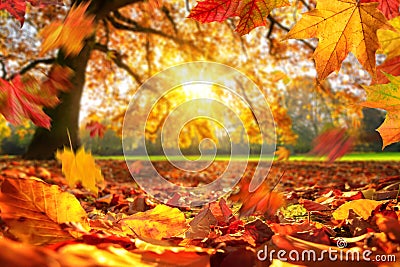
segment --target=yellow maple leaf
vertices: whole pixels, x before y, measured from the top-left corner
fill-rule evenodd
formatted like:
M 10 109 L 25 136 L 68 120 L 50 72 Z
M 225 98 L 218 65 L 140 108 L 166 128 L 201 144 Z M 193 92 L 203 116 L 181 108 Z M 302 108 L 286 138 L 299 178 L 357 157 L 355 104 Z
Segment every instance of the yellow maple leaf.
M 86 153 L 83 147 L 78 150 L 76 155 L 72 150 L 68 148 L 64 147 L 63 151 L 56 151 L 56 157 L 62 164 L 62 171 L 65 176 L 67 180 L 68 184 L 71 188 L 76 186 L 76 184 L 80 182 L 82 186 L 97 195 L 98 193 L 98 189 L 95 183 L 100 183 L 104 181 L 104 177 L 102 176 L 100 168 L 96 166 L 94 159 L 90 153 Z
M 397 17 L 393 19 L 388 22 L 396 29 L 396 31 L 388 30 L 379 30 L 378 33 L 378 37 L 379 41 L 381 44 L 381 51 L 387 55 L 387 60 L 395 57 L 400 55 L 400 17 Z
M 277 161 L 285 161 L 289 160 L 290 154 L 290 150 L 289 150 L 286 148 L 281 146 L 281 148 L 280 146 L 274 154 L 278 156 Z
M 350 209 L 354 211 L 357 215 L 361 216 L 364 220 L 366 220 L 370 217 L 372 212 L 378 205 L 382 204 L 382 202 L 373 200 L 365 199 L 357 199 L 359 200 L 355 200 L 348 202 L 345 203 L 336 209 L 332 214 L 335 220 L 344 220 L 348 218 L 349 213 Z
M 400 141 L 400 76 L 396 77 L 388 74 L 385 75 L 389 79 L 390 83 L 386 84 L 378 84 L 370 86 L 363 86 L 367 93 L 367 101 L 360 104 L 364 106 L 372 108 L 379 108 L 384 109 L 388 112 L 384 121 L 377 130 L 380 134 L 383 141 L 383 145 L 382 149 L 391 144 Z
M 65 19 L 63 23 L 56 21 L 47 26 L 41 31 L 40 35 L 44 38 L 39 55 L 41 56 L 50 50 L 60 48 L 64 51 L 66 56 L 71 55 L 78 55 L 84 46 L 84 39 L 90 36 L 94 29 L 94 16 L 85 14 L 88 7 L 89 3 L 81 4 L 77 6 L 73 6 Z
M 393 29 L 384 16 L 377 8 L 378 3 L 360 3 L 356 0 L 318 0 L 316 9 L 304 14 L 302 19 L 293 27 L 287 35 L 285 39 L 294 38 L 319 38 L 319 43 L 313 55 L 319 79 L 323 80 L 331 73 L 340 69 L 342 62 L 347 56 L 349 52 L 352 52 L 363 66 L 371 75 L 375 76 L 375 53 L 379 46 L 377 34 L 377 29 Z

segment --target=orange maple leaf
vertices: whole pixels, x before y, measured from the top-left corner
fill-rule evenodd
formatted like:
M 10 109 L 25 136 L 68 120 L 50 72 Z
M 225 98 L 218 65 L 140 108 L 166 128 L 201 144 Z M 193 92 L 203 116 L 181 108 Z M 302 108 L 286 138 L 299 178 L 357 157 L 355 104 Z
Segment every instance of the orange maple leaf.
M 384 121 L 377 130 L 380 134 L 383 141 L 383 145 L 382 149 L 391 144 L 400 141 L 400 76 L 397 77 L 387 74 L 386 75 L 390 83 L 386 84 L 378 84 L 370 86 L 363 86 L 367 93 L 367 101 L 360 104 L 364 106 L 372 108 L 379 108 L 384 109 L 388 112 Z
M 56 21 L 47 26 L 42 30 L 41 35 L 44 39 L 42 45 L 42 49 L 39 55 L 41 56 L 49 51 L 53 49 L 60 48 L 64 51 L 66 56 L 71 55 L 78 55 L 84 46 L 84 40 L 92 34 L 94 29 L 94 16 L 85 14 L 85 13 L 90 3 L 82 4 L 77 6 L 73 6 L 65 19 L 63 23 Z
M 316 9 L 304 14 L 302 19 L 293 27 L 287 35 L 285 39 L 294 38 L 319 38 L 319 43 L 313 55 L 319 79 L 323 80 L 331 73 L 340 69 L 342 62 L 347 56 L 349 52 L 352 52 L 363 66 L 371 75 L 375 76 L 375 54 L 379 46 L 377 35 L 377 30 L 382 29 L 395 30 L 387 21 L 383 14 L 377 9 L 378 3 L 360 3 L 356 0 L 318 0 Z

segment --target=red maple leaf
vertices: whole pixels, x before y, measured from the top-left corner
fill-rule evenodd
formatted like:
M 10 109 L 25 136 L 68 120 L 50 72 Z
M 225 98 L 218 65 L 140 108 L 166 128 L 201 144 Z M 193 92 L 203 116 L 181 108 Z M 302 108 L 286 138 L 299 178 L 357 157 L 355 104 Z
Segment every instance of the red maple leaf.
M 24 22 L 24 18 L 26 10 L 27 2 L 31 3 L 31 5 L 36 6 L 42 6 L 47 5 L 51 3 L 51 1 L 30 0 L 0 0 L 0 10 L 5 10 L 7 11 L 21 23 L 21 27 L 23 26 Z
M 361 3 L 364 3 L 377 2 L 379 3 L 378 8 L 385 16 L 388 20 L 389 20 L 400 15 L 399 9 L 400 7 L 400 1 L 398 0 L 361 0 Z
M 321 156 L 327 156 L 328 162 L 332 162 L 336 159 L 341 157 L 347 153 L 352 150 L 353 144 L 353 138 L 346 134 L 346 129 L 342 128 L 335 128 L 326 131 L 318 136 L 314 140 L 314 148 L 310 152 L 310 154 Z
M 387 60 L 382 64 L 377 67 L 377 75 L 376 80 L 374 80 L 372 84 L 384 84 L 389 83 L 389 79 L 387 77 L 384 73 L 390 74 L 394 76 L 399 76 L 400 74 L 400 56 L 398 56 Z
M 188 18 L 192 18 L 202 23 L 212 22 L 216 21 L 217 22 L 221 22 L 225 20 L 230 17 L 237 16 L 237 10 L 239 6 L 239 0 L 210 0 L 208 1 L 204 1 L 200 2 L 192 9 Z
M 54 100 L 55 96 L 50 97 L 47 95 L 40 95 L 40 90 L 39 83 L 32 78 L 23 83 L 20 75 L 17 75 L 9 82 L 0 78 L 0 113 L 10 122 L 14 124 L 20 124 L 24 118 L 29 118 L 35 125 L 49 129 L 50 127 L 50 119 L 42 110 L 41 106 L 48 106 L 56 104 Z
M 86 130 L 87 128 L 90 132 L 90 137 L 92 138 L 96 136 L 97 134 L 101 139 L 104 135 L 104 134 L 106 127 L 102 124 L 96 121 L 91 121 L 86 124 Z

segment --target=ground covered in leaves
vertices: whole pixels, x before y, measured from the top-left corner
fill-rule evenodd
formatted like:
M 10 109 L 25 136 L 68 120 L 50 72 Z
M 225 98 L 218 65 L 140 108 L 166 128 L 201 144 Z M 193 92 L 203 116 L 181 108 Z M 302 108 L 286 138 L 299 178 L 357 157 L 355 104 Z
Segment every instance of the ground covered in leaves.
M 240 184 L 223 198 L 206 206 L 180 209 L 172 207 L 171 201 L 161 204 L 141 190 L 132 179 L 124 161 L 98 160 L 97 164 L 101 167 L 105 180 L 97 196 L 83 188 L 69 188 L 62 174 L 60 164 L 55 161 L 39 162 L 14 159 L 1 159 L 0 164 L 0 252 L 0 266 L 241 266 L 289 266 L 293 264 L 311 266 L 325 265 L 330 266 L 400 266 L 400 216 L 399 207 L 400 169 L 397 162 L 369 162 L 365 161 L 328 163 L 322 162 L 280 162 L 274 163 L 266 183 L 253 193 L 247 192 L 248 183 L 256 163 L 250 163 Z M 226 162 L 215 163 L 210 170 L 191 177 L 184 177 L 165 162 L 155 162 L 156 167 L 172 182 L 192 186 L 210 183 L 225 166 Z

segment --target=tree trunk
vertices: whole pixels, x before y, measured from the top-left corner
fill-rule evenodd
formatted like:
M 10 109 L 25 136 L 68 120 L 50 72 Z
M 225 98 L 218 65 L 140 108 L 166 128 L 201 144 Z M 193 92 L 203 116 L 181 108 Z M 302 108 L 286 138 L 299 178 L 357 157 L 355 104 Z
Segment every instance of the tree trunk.
M 24 157 L 26 159 L 50 159 L 54 158 L 56 150 L 61 148 L 64 146 L 70 146 L 69 133 L 72 146 L 75 149 L 80 146 L 79 134 L 79 122 L 80 102 L 85 82 L 85 73 L 87 64 L 90 57 L 91 49 L 90 44 L 86 43 L 80 54 L 74 57 L 69 57 L 65 58 L 64 63 L 74 71 L 74 75 L 71 80 L 73 86 L 68 93 L 62 93 L 60 96 L 61 103 L 53 109 L 45 109 L 45 112 L 49 115 L 52 120 L 51 131 L 43 128 L 37 128 L 32 140 Z

